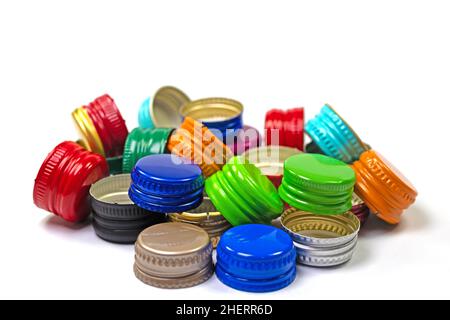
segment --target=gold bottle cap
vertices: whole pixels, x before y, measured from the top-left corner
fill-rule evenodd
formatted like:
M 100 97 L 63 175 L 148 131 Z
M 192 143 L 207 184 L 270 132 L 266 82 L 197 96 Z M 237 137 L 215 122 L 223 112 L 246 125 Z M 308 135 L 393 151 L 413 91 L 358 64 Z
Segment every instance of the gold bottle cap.
M 243 110 L 243 105 L 238 101 L 226 98 L 208 98 L 192 101 L 185 104 L 180 110 L 180 114 L 184 117 L 191 117 L 199 121 L 204 122 L 209 122 L 222 121 L 237 117 L 242 114 Z
M 139 269 L 151 276 L 166 278 L 179 278 L 189 276 L 198 272 L 203 269 L 212 262 L 212 247 L 208 233 L 200 227 L 190 224 L 175 222 L 169 222 L 155 225 L 144 230 L 139 236 L 135 244 L 136 260 L 135 262 Z
M 215 207 L 208 196 L 204 196 L 202 204 L 198 207 L 189 211 L 181 213 L 174 213 L 169 215 L 170 221 L 177 222 L 182 222 L 187 223 L 198 226 L 205 230 L 210 237 L 214 249 L 216 247 L 221 235 L 227 230 L 232 227 L 230 223 L 225 219 Z
M 83 143 L 78 143 L 88 150 L 101 155 L 105 155 L 103 144 L 93 123 L 84 107 L 79 107 L 72 112 L 72 117 L 79 132 L 82 142 Z

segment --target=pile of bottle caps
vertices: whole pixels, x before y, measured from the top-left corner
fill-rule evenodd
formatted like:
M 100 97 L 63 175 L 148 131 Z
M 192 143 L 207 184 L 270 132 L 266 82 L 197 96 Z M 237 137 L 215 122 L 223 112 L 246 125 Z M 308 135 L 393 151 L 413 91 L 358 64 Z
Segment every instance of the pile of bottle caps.
M 272 110 L 266 113 L 264 139 L 256 129 L 243 123 L 243 105 L 234 99 L 210 98 L 191 101 L 185 93 L 175 87 L 163 87 L 141 105 L 138 114 L 139 127 L 129 132 L 122 116 L 113 99 L 107 94 L 75 110 L 72 114 L 80 139 L 76 141 L 65 141 L 56 146 L 45 159 L 35 179 L 33 198 L 37 206 L 73 223 L 91 218 L 96 235 L 107 241 L 122 244 L 135 244 L 134 274 L 144 283 L 161 288 L 184 288 L 206 282 L 214 273 L 223 284 L 239 290 L 254 292 L 268 292 L 286 287 L 295 280 L 298 265 L 325 267 L 340 265 L 350 260 L 357 247 L 358 234 L 370 213 L 390 224 L 399 224 L 402 213 L 416 200 L 417 192 L 410 182 L 381 155 L 366 144 L 331 106 L 325 105 L 314 118 L 304 123 L 304 109 Z M 312 141 L 304 147 L 304 132 Z M 217 252 L 215 264 L 212 256 L 213 250 Z M 274 220 L 280 221 L 281 227 L 275 227 Z

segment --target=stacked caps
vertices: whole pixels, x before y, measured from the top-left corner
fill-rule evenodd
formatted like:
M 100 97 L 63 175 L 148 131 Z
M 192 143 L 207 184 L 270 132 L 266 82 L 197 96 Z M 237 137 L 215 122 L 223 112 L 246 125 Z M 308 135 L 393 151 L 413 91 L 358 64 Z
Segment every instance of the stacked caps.
M 281 184 L 283 176 L 283 171 L 284 161 L 290 157 L 297 154 L 301 153 L 301 151 L 297 149 L 289 147 L 281 146 L 271 145 L 251 149 L 247 150 L 242 156 L 244 163 L 254 164 L 260 170 L 263 175 L 267 176 L 277 189 Z
M 272 226 L 256 224 L 249 224 L 235 227 L 227 231 L 222 237 L 217 248 L 217 254 L 216 273 L 219 280 L 228 286 L 240 290 L 254 292 L 266 292 L 278 290 L 287 286 L 294 281 L 296 274 L 296 252 L 292 241 L 288 234 Z
M 113 99 L 107 94 L 97 98 L 89 104 L 76 109 L 71 113 L 81 137 L 82 145 L 86 149 L 104 156 L 108 159 L 108 162 L 111 166 L 111 171 L 120 172 L 121 155 L 122 156 L 124 144 L 128 134 L 128 130 L 122 116 Z
M 205 126 L 189 117 L 186 117 L 180 127 L 170 136 L 168 146 L 169 151 L 173 154 L 190 159 L 195 163 L 199 165 L 205 177 L 208 177 L 220 170 L 226 162 L 232 155 L 231 150 Z
M 392 165 L 381 155 L 374 150 L 370 150 L 370 146 L 363 143 L 356 133 L 340 115 L 328 105 L 325 105 L 317 116 L 306 124 L 306 131 L 313 141 L 316 147 L 325 154 L 351 164 L 356 176 L 355 192 L 369 208 L 374 213 L 381 219 L 391 224 L 399 224 L 401 215 L 415 200 L 417 192 L 411 183 Z
M 350 259 L 356 244 L 360 224 L 358 218 L 349 211 L 352 207 L 352 198 L 355 181 L 355 175 L 351 167 L 341 161 L 319 154 L 300 154 L 291 157 L 284 162 L 284 176 L 279 191 L 280 197 L 295 209 L 289 209 L 282 215 L 282 223 L 286 231 L 290 233 L 295 243 L 299 257 L 298 263 L 314 266 L 331 266 L 343 263 Z M 352 244 L 340 238 L 348 235 L 335 231 L 346 225 L 351 227 Z M 317 240 L 325 237 L 327 240 Z
M 190 101 L 189 97 L 179 89 L 171 86 L 164 86 L 157 91 L 152 99 L 148 98 L 143 102 L 139 110 L 138 119 L 139 127 L 144 128 L 174 128 L 179 126 L 181 122 L 179 111 L 184 104 Z
M 170 221 L 177 222 L 181 222 L 190 224 L 198 226 L 205 230 L 208 234 L 211 240 L 213 246 L 215 249 L 219 241 L 222 234 L 232 226 L 221 214 L 215 207 L 211 201 L 208 196 L 204 196 L 203 201 L 197 208 L 187 211 L 179 213 L 175 213 L 169 214 Z
M 266 140 L 266 145 L 278 145 L 290 147 L 298 149 L 302 151 L 304 150 L 304 108 L 295 108 L 284 111 L 279 109 L 273 109 L 267 112 L 265 118 Z
M 168 128 L 158 128 L 150 129 L 136 128 L 131 131 L 126 140 L 125 143 L 123 155 L 123 173 L 130 173 L 138 160 L 148 155 L 161 154 L 168 153 L 167 144 L 171 134 L 174 129 Z
M 207 232 L 197 226 L 175 222 L 170 222 L 153 226 L 146 229 L 139 235 L 135 245 L 135 257 L 134 272 L 137 278 L 143 282 L 149 285 L 162 288 L 184 288 L 194 286 L 204 282 L 210 278 L 214 271 L 212 257 L 212 245 Z
M 33 192 L 33 200 L 36 206 L 53 213 L 70 222 L 77 222 L 86 219 L 90 213 L 90 208 L 88 194 L 90 185 L 103 178 L 108 175 L 108 168 L 105 158 L 99 155 L 86 150 L 74 142 L 66 141 L 56 146 L 48 155 L 42 164 L 35 180 Z
M 205 185 L 205 189 L 208 195 L 215 206 L 230 223 L 235 226 L 243 224 L 256 223 L 268 224 L 274 219 L 280 216 L 283 210 L 283 204 L 274 186 L 268 178 L 262 174 L 260 170 L 252 164 L 245 164 L 240 157 L 233 157 L 229 161 L 223 168 L 223 169 L 207 179 Z
M 99 237 L 107 241 L 126 244 L 135 242 L 140 232 L 149 226 L 167 221 L 166 215 L 162 213 L 150 212 L 135 205 L 130 199 L 128 195 L 128 191 L 131 181 L 130 174 L 121 174 L 110 176 L 102 179 L 92 185 L 90 191 L 94 230 Z
M 188 160 L 174 155 L 163 154 L 161 155 L 151 155 L 140 159 L 136 164 L 131 174 L 132 181 L 129 190 L 129 197 L 137 206 L 150 211 L 163 213 L 182 212 L 198 207 L 202 201 L 203 197 L 204 181 L 200 168 Z

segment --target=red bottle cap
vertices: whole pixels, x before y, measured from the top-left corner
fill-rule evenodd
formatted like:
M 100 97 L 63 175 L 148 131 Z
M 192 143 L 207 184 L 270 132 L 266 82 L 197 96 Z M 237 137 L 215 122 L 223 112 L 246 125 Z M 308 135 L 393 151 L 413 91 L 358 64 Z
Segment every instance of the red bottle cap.
M 295 108 L 285 111 L 278 109 L 273 109 L 267 112 L 265 120 L 266 138 L 266 145 L 281 145 L 296 148 L 302 151 L 304 150 L 304 108 Z M 278 134 L 279 140 L 278 143 L 275 138 Z
M 69 141 L 65 141 L 54 148 L 43 162 L 35 180 L 33 195 L 34 202 L 38 207 L 53 213 L 70 222 L 77 222 L 86 218 L 90 213 L 90 207 L 88 198 L 88 194 L 90 185 L 108 175 L 108 166 L 105 158 L 99 155 L 86 150 L 74 142 Z
M 96 99 L 88 105 L 84 107 L 93 123 L 101 139 L 106 156 L 111 157 L 122 155 L 125 142 L 128 132 L 125 122 L 121 114 L 114 101 L 110 96 L 106 94 Z

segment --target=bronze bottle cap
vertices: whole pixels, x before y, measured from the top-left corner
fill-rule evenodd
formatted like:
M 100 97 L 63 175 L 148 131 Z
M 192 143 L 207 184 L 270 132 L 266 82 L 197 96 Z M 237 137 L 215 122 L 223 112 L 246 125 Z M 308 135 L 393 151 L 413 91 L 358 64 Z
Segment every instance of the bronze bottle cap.
M 212 246 L 208 233 L 201 228 L 197 226 L 189 224 L 176 222 L 169 222 L 150 227 L 141 232 L 135 244 L 135 274 L 141 281 L 154 286 L 167 288 L 174 287 L 172 284 L 177 282 L 177 287 L 191 286 L 200 282 L 206 281 L 212 273 Z

